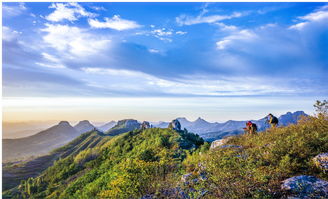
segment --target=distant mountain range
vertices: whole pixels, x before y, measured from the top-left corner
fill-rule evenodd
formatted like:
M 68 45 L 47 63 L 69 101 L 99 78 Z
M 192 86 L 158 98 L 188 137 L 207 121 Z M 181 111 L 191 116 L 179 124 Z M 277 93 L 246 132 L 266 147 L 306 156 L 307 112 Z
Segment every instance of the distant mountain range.
M 212 141 L 226 136 L 235 135 L 243 133 L 243 129 L 247 121 L 238 121 L 230 120 L 226 122 L 222 123 L 215 122 L 213 123 L 208 122 L 204 119 L 200 118 L 192 122 L 183 117 L 179 117 L 181 118 L 177 118 L 181 124 L 182 128 L 186 128 L 190 132 L 196 133 L 208 141 Z M 289 112 L 285 113 L 287 114 L 282 115 L 278 118 L 279 120 L 279 126 L 284 126 L 297 123 L 301 116 L 307 116 L 307 114 L 302 111 L 297 111 L 293 113 Z M 251 120 L 252 122 L 257 124 L 259 131 L 262 131 L 269 127 L 266 123 L 266 117 L 258 120 Z M 162 122 L 158 123 L 153 123 L 153 126 L 161 128 L 167 128 L 170 122 Z
M 103 132 L 106 135 L 113 136 L 140 128 L 140 124 L 137 120 L 131 119 L 125 119 L 117 122 L 111 121 L 98 127 L 96 127 L 86 120 L 81 121 L 73 127 L 66 121 L 62 121 L 58 124 L 52 127 L 31 136 L 15 139 L 3 139 L 3 161 L 12 161 L 26 158 L 32 156 L 37 156 L 45 154 L 58 147 L 62 146 L 82 134 L 96 129 Z M 181 124 L 182 128 L 186 128 L 190 132 L 196 133 L 202 137 L 207 141 L 212 141 L 226 136 L 239 134 L 243 133 L 243 128 L 247 121 L 236 121 L 232 120 L 222 123 L 216 122 L 212 123 L 200 118 L 194 121 L 188 121 L 185 117 L 177 118 Z M 284 126 L 291 124 L 295 124 L 302 115 L 307 116 L 303 111 L 298 111 L 293 113 L 289 112 L 279 117 L 279 125 Z M 266 117 L 258 120 L 250 120 L 257 124 L 259 131 L 265 130 L 269 125 L 265 123 Z M 152 127 L 167 128 L 170 122 L 159 122 L 157 123 L 152 123 Z
M 95 127 L 88 121 L 82 121 L 73 127 L 66 121 L 61 121 L 56 125 L 49 128 L 31 136 L 15 139 L 3 139 L 3 161 L 9 161 L 23 159 L 32 156 L 36 156 L 47 153 L 54 149 L 66 144 L 80 135 L 85 132 L 93 130 Z

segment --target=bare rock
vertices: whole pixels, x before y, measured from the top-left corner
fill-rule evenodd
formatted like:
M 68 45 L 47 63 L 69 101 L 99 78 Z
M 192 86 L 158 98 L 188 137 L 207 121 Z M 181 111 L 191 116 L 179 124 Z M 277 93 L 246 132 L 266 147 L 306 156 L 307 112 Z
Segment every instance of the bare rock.
M 313 158 L 313 160 L 316 166 L 323 170 L 325 172 L 327 172 L 328 170 L 328 153 L 322 153 L 318 155 Z
M 281 186 L 282 190 L 288 191 L 291 195 L 290 197 L 306 199 L 324 198 L 328 198 L 328 182 L 317 178 L 313 176 L 310 176 L 303 175 L 299 176 L 295 176 L 287 179 L 283 181 Z
M 172 119 L 172 123 L 171 121 L 168 127 L 169 128 L 175 130 L 181 130 L 181 126 L 180 122 L 176 119 L 174 119 L 173 121 Z
M 151 126 L 149 122 L 148 121 L 144 121 L 141 125 L 141 129 L 146 129 L 151 128 Z
M 211 144 L 210 149 L 212 149 L 225 145 L 231 138 L 232 137 L 228 137 L 226 138 L 225 138 L 213 141 Z

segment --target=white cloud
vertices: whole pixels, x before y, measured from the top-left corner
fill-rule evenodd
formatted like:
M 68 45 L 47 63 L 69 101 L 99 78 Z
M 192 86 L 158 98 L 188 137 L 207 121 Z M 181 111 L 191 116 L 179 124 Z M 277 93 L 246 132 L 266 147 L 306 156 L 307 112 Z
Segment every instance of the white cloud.
M 165 28 L 160 28 L 154 29 L 155 26 L 153 26 L 151 30 L 149 30 L 137 32 L 134 34 L 137 35 L 152 36 L 160 40 L 167 42 L 172 42 L 173 40 L 174 35 L 183 35 L 188 33 L 186 32 L 180 31 L 176 31 L 170 28 L 169 29 Z
M 235 12 L 230 15 L 215 15 L 205 16 L 202 14 L 195 17 L 194 16 L 182 15 L 178 16 L 180 17 L 176 17 L 176 21 L 180 26 L 185 25 L 191 25 L 203 23 L 213 23 L 224 20 L 235 18 L 243 16 L 243 14 L 239 12 Z
M 47 53 L 43 53 L 45 52 L 41 53 L 41 54 L 45 59 L 50 61 L 53 62 L 59 63 L 60 61 L 61 60 L 57 58 L 52 55 L 51 55 Z
M 97 11 L 107 11 L 107 9 L 101 6 L 93 6 L 89 7 Z
M 227 25 L 223 23 L 219 22 L 215 24 L 218 25 L 220 29 L 220 30 L 225 31 L 234 31 L 238 30 L 238 27 L 231 25 Z
M 105 20 L 106 21 L 102 22 L 96 19 L 89 19 L 88 21 L 90 26 L 94 28 L 108 28 L 117 30 L 121 31 L 124 30 L 133 29 L 141 27 L 137 22 L 129 20 L 123 19 L 118 15 L 115 15 L 111 18 L 104 18 Z
M 175 34 L 179 35 L 183 35 L 188 33 L 187 32 L 181 31 L 176 31 Z
M 153 34 L 159 36 L 168 36 L 172 35 L 172 30 L 165 31 L 167 30 L 164 28 L 160 29 L 156 29 L 150 32 Z
M 257 35 L 252 31 L 246 29 L 242 29 L 244 30 L 237 31 L 233 33 L 232 34 L 225 37 L 221 40 L 217 42 L 216 43 L 217 48 L 221 50 L 225 49 L 228 46 L 233 42 L 238 41 L 248 41 L 253 40 L 257 38 Z
M 159 39 L 163 41 L 172 42 L 171 36 L 173 35 L 173 31 L 172 29 L 168 30 L 166 28 L 162 28 L 160 29 L 156 29 L 151 31 L 150 34 Z
M 160 53 L 160 51 L 156 49 L 149 49 L 148 51 L 151 53 Z
M 22 33 L 14 30 L 13 30 L 10 28 L 6 26 L 3 26 L 2 29 L 2 39 L 5 41 L 12 41 L 16 39 L 17 39 L 17 37 Z
M 120 76 L 135 77 L 142 77 L 146 79 L 152 79 L 153 77 L 153 76 L 137 71 L 121 69 L 104 68 L 100 68 L 94 67 L 95 68 L 88 67 L 85 67 L 81 68 L 81 70 L 87 73 L 93 74 L 106 75 Z
M 103 37 L 89 33 L 85 30 L 77 27 L 73 27 L 66 25 L 62 25 L 46 24 L 46 28 L 40 30 L 46 33 L 43 37 L 44 42 L 64 55 L 84 56 L 91 55 L 99 53 L 103 50 L 108 48 L 111 42 L 110 38 Z
M 45 63 L 37 62 L 36 64 L 40 66 L 48 68 L 53 68 L 60 69 L 67 68 L 63 65 L 57 64 L 53 64 Z
M 77 3 L 75 2 L 71 3 L 54 3 L 48 8 L 53 8 L 56 10 L 44 18 L 48 19 L 47 20 L 55 22 L 64 21 L 62 20 L 75 21 L 79 19 L 77 18 L 84 17 L 94 17 L 97 15 L 96 14 L 86 11 L 84 8 Z
M 291 29 L 301 30 L 305 28 L 307 26 L 313 23 L 320 22 L 327 22 L 328 18 L 328 5 L 324 6 L 323 6 L 311 13 L 307 15 L 299 17 L 299 19 L 303 20 L 303 22 L 300 22 L 289 27 Z
M 92 68 L 86 67 L 81 70 L 90 76 L 91 75 L 95 75 L 94 81 L 89 85 L 103 85 L 103 88 L 112 89 L 116 89 L 116 84 L 120 84 L 119 88 L 132 88 L 135 90 L 153 92 L 158 92 L 164 94 L 200 95 L 214 96 L 237 95 L 256 95 L 270 93 L 286 93 L 295 92 L 295 91 L 281 85 L 277 86 L 277 82 L 282 81 L 280 80 L 270 79 L 270 81 L 266 78 L 256 78 L 249 76 L 237 77 L 233 77 L 221 79 L 220 77 L 208 75 L 207 76 L 191 75 L 179 78 L 179 81 L 162 79 L 155 76 L 138 71 L 121 69 L 103 68 Z M 101 78 L 98 76 L 110 76 L 106 78 Z
M 12 5 L 14 4 L 12 4 L 2 3 L 2 9 L 4 18 L 5 17 L 10 17 L 17 16 L 21 14 L 26 10 L 28 9 L 26 8 L 24 3 L 22 2 L 20 3 Z

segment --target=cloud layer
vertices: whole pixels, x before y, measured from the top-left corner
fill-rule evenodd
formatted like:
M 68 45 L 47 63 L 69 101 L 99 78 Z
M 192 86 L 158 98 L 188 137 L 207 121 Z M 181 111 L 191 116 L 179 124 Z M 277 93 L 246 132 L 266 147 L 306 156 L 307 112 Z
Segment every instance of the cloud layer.
M 189 8 L 189 12 L 176 9 L 176 13 L 169 15 L 169 11 L 161 13 L 154 9 L 153 20 L 147 16 L 133 15 L 132 10 L 117 12 L 106 4 L 60 3 L 53 3 L 32 13 L 33 4 L 4 4 L 5 19 L 3 30 L 3 43 L 5 50 L 3 55 L 4 77 L 4 96 L 58 95 L 89 96 L 160 96 L 170 97 L 185 96 L 191 97 L 256 96 L 327 95 L 326 83 L 328 56 L 328 39 L 327 34 L 328 6 L 320 4 L 305 14 L 290 17 L 286 10 L 285 19 L 277 22 L 266 16 L 268 12 L 277 12 L 278 9 L 260 12 L 263 8 L 256 10 L 244 10 L 231 8 L 227 10 L 212 11 L 211 4 L 201 7 L 199 12 Z M 32 24 L 29 28 L 22 28 L 11 21 L 13 19 Z M 254 22 L 260 15 L 265 18 L 264 22 Z M 29 17 L 23 16 L 26 12 L 31 12 Z M 38 88 L 38 84 L 45 85 L 42 89 Z M 164 17 L 161 21 L 155 17 Z

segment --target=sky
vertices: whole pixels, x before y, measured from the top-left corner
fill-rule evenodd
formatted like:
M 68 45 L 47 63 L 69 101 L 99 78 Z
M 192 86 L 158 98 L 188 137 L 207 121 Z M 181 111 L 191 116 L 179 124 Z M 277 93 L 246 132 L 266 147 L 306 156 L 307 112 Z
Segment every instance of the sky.
M 191 120 L 201 117 L 209 121 L 259 119 L 270 113 L 279 115 L 290 111 L 303 110 L 311 114 L 315 100 L 328 99 L 328 3 L 151 3 L 4 3 L 2 7 L 3 25 L 2 29 L 3 121 L 50 120 L 75 120 L 107 121 L 128 118 L 153 121 L 168 121 L 178 117 L 186 117 Z

